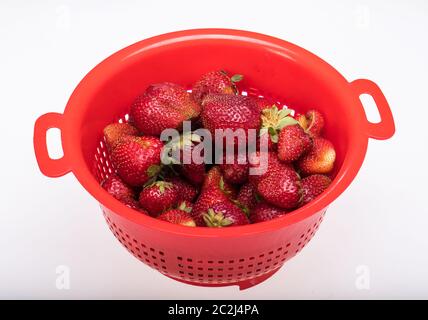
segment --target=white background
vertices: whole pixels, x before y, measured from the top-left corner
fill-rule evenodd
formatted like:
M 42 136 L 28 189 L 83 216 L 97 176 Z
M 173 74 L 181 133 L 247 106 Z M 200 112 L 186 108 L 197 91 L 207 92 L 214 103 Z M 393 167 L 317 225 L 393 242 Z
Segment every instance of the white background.
M 2 1 L 0 5 L 0 136 L 2 140 L 0 158 L 0 298 L 183 298 L 222 299 L 367 298 L 428 298 L 428 273 L 427 144 L 428 49 L 427 45 L 428 1 L 209 1 L 111 1 Z M 289 40 L 315 53 L 333 65 L 350 81 L 362 77 L 377 81 L 389 101 L 395 117 L 397 130 L 395 137 L 388 141 L 370 141 L 367 157 L 358 177 L 344 194 L 332 204 L 319 231 L 303 252 L 289 262 L 271 280 L 241 293 L 236 287 L 222 288 L 198 288 L 174 282 L 147 267 L 128 254 L 107 228 L 96 201 L 90 197 L 71 174 L 59 179 L 45 178 L 38 170 L 32 148 L 33 123 L 38 116 L 49 111 L 62 112 L 69 96 L 79 81 L 93 66 L 112 53 L 139 40 L 165 32 L 200 27 L 221 27 L 252 30 Z M 58 290 L 55 285 L 56 269 L 61 264 L 70 268 L 70 290 Z M 369 289 L 358 286 L 359 275 L 369 271 Z

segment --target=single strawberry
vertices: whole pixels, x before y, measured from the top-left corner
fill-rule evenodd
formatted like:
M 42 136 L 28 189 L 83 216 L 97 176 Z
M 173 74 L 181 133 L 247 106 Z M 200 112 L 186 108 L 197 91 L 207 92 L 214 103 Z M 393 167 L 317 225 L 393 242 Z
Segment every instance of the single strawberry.
M 278 143 L 278 135 L 282 128 L 288 126 L 299 123 L 290 115 L 292 110 L 288 109 L 279 109 L 275 104 L 269 108 L 262 110 L 261 117 L 261 126 L 259 136 L 262 136 L 268 134 L 271 140 L 271 142 L 275 144 Z
M 278 207 L 285 209 L 291 209 L 297 207 L 301 200 L 303 192 L 300 177 L 291 167 L 287 169 L 274 172 L 270 172 L 260 180 L 257 186 L 257 193 L 267 202 Z
M 226 201 L 224 202 L 218 202 L 209 207 L 206 213 L 203 214 L 203 219 L 207 227 L 222 227 L 244 225 L 249 224 L 249 220 L 244 212 L 230 201 Z
M 172 223 L 190 227 L 194 227 L 196 226 L 195 222 L 191 216 L 190 213 L 191 209 L 187 207 L 185 202 L 182 202 L 179 207 L 175 208 L 177 209 L 172 209 L 165 212 L 158 216 L 158 219 Z
M 227 195 L 219 189 L 207 189 L 203 191 L 202 190 L 199 196 L 193 207 L 191 214 L 195 222 L 199 226 L 205 226 L 203 219 L 203 214 L 207 212 L 208 209 L 216 203 L 230 201 Z
M 319 137 L 313 139 L 313 145 L 306 155 L 299 159 L 297 166 L 300 170 L 303 175 L 320 174 L 327 174 L 333 170 L 336 157 L 336 153 L 333 144 L 329 140 Z
M 135 199 L 136 194 L 134 190 L 123 181 L 120 177 L 115 174 L 111 174 L 110 176 L 103 181 L 102 180 L 101 186 L 109 193 L 119 200 L 126 199 Z
M 282 163 L 275 152 L 262 152 L 258 151 L 250 154 L 249 157 L 249 167 L 250 165 L 249 174 L 249 181 L 252 185 L 256 187 L 260 180 L 269 174 L 274 172 L 286 170 L 292 167 L 288 164 Z
M 301 205 L 305 205 L 313 200 L 326 190 L 331 183 L 331 179 L 325 175 L 319 174 L 316 174 L 309 176 L 302 179 L 303 197 Z
M 222 94 L 208 94 L 203 100 L 202 104 L 203 108 L 201 114 L 203 126 L 210 131 L 214 141 L 223 137 L 223 144 L 238 146 L 240 141 L 251 143 L 252 139 L 255 144 L 256 132 L 260 126 L 260 119 L 258 107 L 252 98 L 246 96 Z M 223 130 L 222 136 L 216 137 L 216 130 Z M 228 132 L 231 134 L 228 139 L 224 137 Z M 254 134 L 250 130 L 254 130 Z
M 160 157 L 163 144 L 158 138 L 149 136 L 139 137 L 134 137 L 128 136 L 122 138 L 111 153 L 111 160 L 117 170 L 119 176 L 128 184 L 132 186 L 141 186 L 158 173 L 160 169 Z
M 242 80 L 243 76 L 241 75 L 236 75 L 229 77 L 225 71 L 221 70 L 219 71 L 213 71 L 209 72 L 201 77 L 194 85 L 192 89 L 192 95 L 197 102 L 201 103 L 203 98 L 208 94 L 237 94 L 238 91 L 236 87 L 236 83 Z
M 296 118 L 299 123 L 304 130 L 313 137 L 319 137 L 324 127 L 325 120 L 324 119 L 323 115 L 317 110 L 311 110 L 304 114 L 300 114 L 296 116 Z
M 168 209 L 172 208 L 177 204 L 179 196 L 177 190 L 172 183 L 163 181 L 156 181 L 143 189 L 139 196 L 139 200 L 140 206 L 144 209 L 148 211 L 151 216 L 157 216 L 161 213 Z
M 255 207 L 251 212 L 249 219 L 250 219 L 251 223 L 255 223 L 267 221 L 283 216 L 288 212 L 283 209 L 281 209 L 273 206 L 266 203 L 260 202 Z
M 172 177 L 167 179 L 167 181 L 172 183 L 178 194 L 178 201 L 186 201 L 191 202 L 194 200 L 198 193 L 198 189 L 196 188 L 191 184 L 184 180 L 179 177 Z
M 256 189 L 252 184 L 248 182 L 243 185 L 240 189 L 236 201 L 249 210 L 250 211 L 255 207 L 257 203 L 257 198 Z
M 247 159 L 246 153 L 239 153 L 231 157 L 224 156 L 223 163 L 219 165 L 223 173 L 223 176 L 226 181 L 233 184 L 242 184 L 248 180 L 249 166 Z M 230 161 L 232 163 L 226 163 Z
M 203 215 L 212 206 L 216 203 L 221 202 L 228 202 L 230 198 L 235 197 L 234 191 L 231 186 L 229 186 L 227 182 L 225 182 L 221 174 L 221 170 L 216 166 L 211 169 L 207 174 L 201 189 L 201 192 L 196 202 L 193 207 L 192 216 L 198 226 L 204 226 Z
M 143 134 L 150 135 L 160 135 L 163 130 L 170 128 L 180 129 L 181 125 L 183 121 L 193 119 L 198 117 L 200 112 L 200 106 L 182 86 L 170 83 L 162 83 L 150 85 L 143 94 L 138 97 L 131 107 L 130 116 L 134 124 Z
M 103 131 L 106 143 L 107 146 L 109 150 L 111 150 L 115 147 L 122 137 L 129 136 L 137 136 L 139 132 L 137 128 L 136 128 L 130 124 L 126 123 L 113 123 L 106 126 Z
M 282 128 L 279 134 L 278 143 L 278 157 L 281 161 L 288 162 L 292 162 L 297 160 L 310 149 L 312 145 L 312 141 L 309 135 L 304 131 L 300 125 L 296 124 L 294 125 L 286 126 Z

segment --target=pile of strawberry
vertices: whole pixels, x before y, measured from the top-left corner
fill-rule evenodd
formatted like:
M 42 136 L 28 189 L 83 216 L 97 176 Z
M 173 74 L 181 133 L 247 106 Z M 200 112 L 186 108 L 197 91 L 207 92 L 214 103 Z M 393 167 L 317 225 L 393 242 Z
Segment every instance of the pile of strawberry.
M 239 75 L 230 77 L 223 71 L 214 71 L 206 74 L 194 84 L 191 93 L 179 85 L 168 83 L 150 85 L 131 105 L 129 123 L 113 123 L 104 128 L 104 136 L 115 172 L 101 183 L 104 189 L 127 206 L 158 219 L 185 226 L 224 227 L 267 221 L 284 215 L 308 203 L 321 194 L 332 183 L 329 174 L 333 171 L 336 154 L 332 143 L 321 136 L 324 125 L 324 117 L 318 110 L 312 110 L 304 114 L 294 114 L 291 110 L 278 107 L 267 99 L 240 95 L 237 84 L 243 77 Z M 161 155 L 164 144 L 159 138 L 163 130 L 170 128 L 181 129 L 184 121 L 192 121 L 192 129 L 207 128 L 215 137 L 216 129 L 257 129 L 256 150 L 251 153 L 239 152 L 233 155 L 232 163 L 223 163 L 219 165 L 209 165 L 192 161 L 187 164 L 161 164 Z M 190 132 L 182 135 L 177 144 L 182 156 L 194 150 L 201 141 L 199 136 Z M 268 159 L 267 169 L 256 175 L 249 175 L 250 169 L 260 169 L 263 158 Z M 244 137 L 250 143 L 250 135 Z M 263 150 L 260 145 L 268 145 Z

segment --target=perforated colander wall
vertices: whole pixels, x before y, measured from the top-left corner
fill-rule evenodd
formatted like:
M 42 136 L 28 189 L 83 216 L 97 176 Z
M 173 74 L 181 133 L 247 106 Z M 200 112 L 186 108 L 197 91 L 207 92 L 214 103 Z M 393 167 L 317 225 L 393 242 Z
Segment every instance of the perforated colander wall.
M 106 220 L 111 231 L 124 247 L 132 254 L 141 261 L 162 273 L 168 275 L 187 281 L 203 283 L 211 283 L 216 284 L 238 282 L 260 276 L 270 272 L 278 268 L 286 261 L 302 250 L 314 235 L 323 219 L 323 215 L 312 225 L 294 241 L 287 242 L 279 246 L 277 245 L 268 251 L 260 252 L 250 256 L 243 256 L 232 259 L 215 259 L 203 260 L 196 256 L 192 256 L 191 252 L 186 256 L 176 254 L 152 244 L 143 242 L 137 239 L 121 227 L 116 224 L 110 217 L 105 214 Z

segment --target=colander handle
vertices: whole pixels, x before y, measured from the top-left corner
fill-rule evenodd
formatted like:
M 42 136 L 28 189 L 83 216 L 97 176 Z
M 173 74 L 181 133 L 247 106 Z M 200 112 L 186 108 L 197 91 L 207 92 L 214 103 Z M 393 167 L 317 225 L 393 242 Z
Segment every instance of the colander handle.
M 376 123 L 369 122 L 366 118 L 367 124 L 366 128 L 368 136 L 375 139 L 382 140 L 388 139 L 392 137 L 395 131 L 395 126 L 393 116 L 391 110 L 387 101 L 381 90 L 376 83 L 366 79 L 358 79 L 352 82 L 351 81 L 351 86 L 358 97 L 363 94 L 368 94 L 372 96 L 377 106 L 380 117 L 380 122 Z
M 36 120 L 34 130 L 34 146 L 36 158 L 41 172 L 48 177 L 60 177 L 71 171 L 70 167 L 65 155 L 59 159 L 52 159 L 49 155 L 47 146 L 46 135 L 47 131 L 52 128 L 57 128 L 61 130 L 64 122 L 63 114 L 57 113 L 48 113 L 41 116 Z

